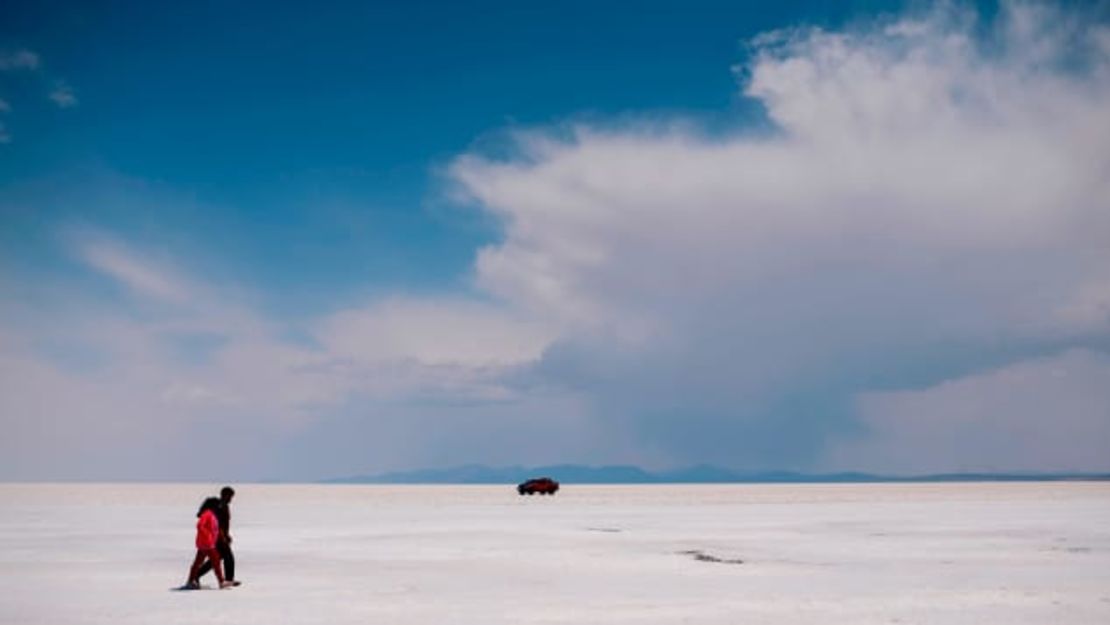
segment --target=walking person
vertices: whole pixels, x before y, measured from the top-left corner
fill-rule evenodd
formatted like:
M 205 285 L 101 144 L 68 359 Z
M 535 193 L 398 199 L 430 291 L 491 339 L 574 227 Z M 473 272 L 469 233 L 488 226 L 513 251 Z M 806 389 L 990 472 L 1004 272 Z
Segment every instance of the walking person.
M 197 551 L 193 562 L 190 568 L 188 578 L 184 588 L 189 589 L 200 589 L 199 572 L 206 559 L 211 563 L 211 568 L 215 573 L 221 589 L 235 585 L 225 580 L 223 575 L 217 543 L 220 531 L 216 513 L 219 506 L 220 500 L 214 497 L 208 497 L 202 504 L 197 514 L 198 519 L 195 543 Z
M 235 494 L 234 488 L 226 486 L 220 490 L 219 505 L 214 511 L 219 527 L 219 533 L 216 543 L 216 547 L 223 564 L 224 577 L 229 584 L 237 586 L 241 583 L 235 580 L 235 558 L 231 547 L 232 539 L 230 532 L 230 504 Z M 202 565 L 197 575 L 197 580 L 215 567 L 210 560 Z

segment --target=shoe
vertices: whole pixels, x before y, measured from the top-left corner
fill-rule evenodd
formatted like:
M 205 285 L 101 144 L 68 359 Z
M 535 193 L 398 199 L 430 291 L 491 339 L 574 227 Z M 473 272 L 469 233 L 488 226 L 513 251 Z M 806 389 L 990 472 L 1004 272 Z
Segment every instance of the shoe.
M 182 587 L 182 589 L 189 590 L 199 590 L 201 587 L 198 580 L 190 580 L 185 583 Z
M 232 581 L 225 581 L 220 583 L 219 587 L 222 589 L 230 588 L 240 585 L 236 582 Z

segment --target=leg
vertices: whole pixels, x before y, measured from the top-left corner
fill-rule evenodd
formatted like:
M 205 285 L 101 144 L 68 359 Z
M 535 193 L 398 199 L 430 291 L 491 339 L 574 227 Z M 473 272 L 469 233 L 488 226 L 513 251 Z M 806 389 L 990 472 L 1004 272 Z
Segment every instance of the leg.
M 205 561 L 200 567 L 196 575 L 196 579 L 198 580 L 206 574 L 211 571 L 213 567 L 211 559 L 206 558 Z
M 205 552 L 198 550 L 196 554 L 193 562 L 190 568 L 187 581 L 187 585 L 191 585 L 195 583 L 199 583 L 199 576 L 198 572 L 206 556 Z
M 235 581 L 235 562 L 234 555 L 231 548 L 230 543 L 224 542 L 218 543 L 218 549 L 223 562 L 225 578 L 229 581 Z
M 225 580 L 221 564 L 221 559 L 218 550 L 212 549 L 207 552 L 207 556 L 212 564 L 212 570 L 215 574 L 220 585 L 222 586 Z

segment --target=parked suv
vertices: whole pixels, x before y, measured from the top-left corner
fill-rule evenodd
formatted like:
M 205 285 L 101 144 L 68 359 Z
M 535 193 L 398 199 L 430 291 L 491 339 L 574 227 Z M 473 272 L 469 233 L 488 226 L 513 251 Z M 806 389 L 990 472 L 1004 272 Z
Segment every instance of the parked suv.
M 517 490 L 520 495 L 526 495 L 543 494 L 554 495 L 559 489 L 559 483 L 547 477 L 530 479 L 518 485 Z

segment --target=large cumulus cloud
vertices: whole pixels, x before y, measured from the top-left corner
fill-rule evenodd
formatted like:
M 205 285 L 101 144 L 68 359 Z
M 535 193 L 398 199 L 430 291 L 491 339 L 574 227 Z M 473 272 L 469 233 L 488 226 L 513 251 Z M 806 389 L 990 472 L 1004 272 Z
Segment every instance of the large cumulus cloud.
M 480 251 L 475 274 L 480 287 L 562 329 L 535 372 L 539 379 L 590 392 L 596 416 L 615 437 L 634 437 L 644 451 L 682 462 L 708 460 L 739 466 L 820 466 L 827 448 L 843 437 L 868 436 L 854 398 L 862 393 L 919 388 L 1073 347 L 1101 345 L 1110 328 L 1110 33 L 1082 16 L 1031 4 L 1006 4 L 995 23 L 982 24 L 973 12 L 952 9 L 835 32 L 810 29 L 769 33 L 754 41 L 751 62 L 739 69 L 745 95 L 762 103 L 775 132 L 712 136 L 682 124 L 611 128 L 591 124 L 518 135 L 508 160 L 468 155 L 456 161 L 451 173 L 470 199 L 504 220 L 505 240 Z M 982 429 L 1004 432 L 1007 419 L 996 419 Z

